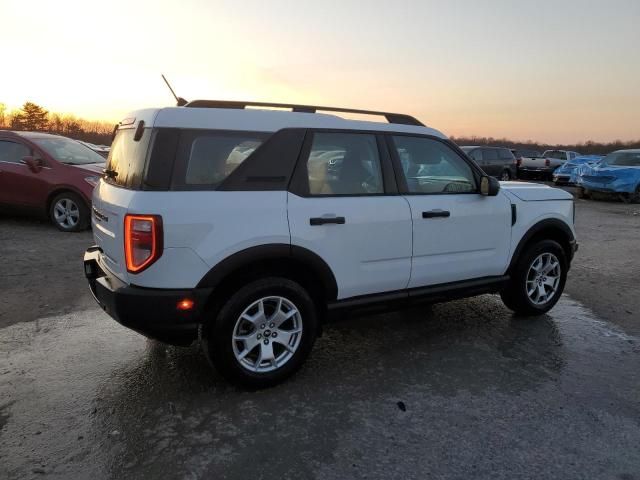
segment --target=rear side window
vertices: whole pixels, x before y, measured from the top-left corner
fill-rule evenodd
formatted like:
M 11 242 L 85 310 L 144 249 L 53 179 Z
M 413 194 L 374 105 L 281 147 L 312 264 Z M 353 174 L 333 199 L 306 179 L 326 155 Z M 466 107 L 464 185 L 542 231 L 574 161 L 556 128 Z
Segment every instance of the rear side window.
M 134 141 L 135 128 L 129 128 L 127 129 L 119 129 L 112 144 L 107 162 L 105 180 L 106 182 L 123 187 L 133 189 L 140 189 L 141 187 L 144 174 L 146 157 L 151 135 L 151 129 L 145 128 L 139 141 Z
M 315 133 L 307 162 L 307 170 L 309 185 L 309 194 L 314 195 L 363 195 L 382 194 L 384 191 L 379 153 L 375 136 L 370 134 L 350 133 Z
M 499 150 L 500 158 L 506 160 L 513 160 L 514 158 L 513 154 L 512 153 L 509 149 L 503 148 Z
M 486 161 L 493 161 L 498 159 L 498 157 L 496 149 L 490 148 L 484 148 L 486 149 L 482 149 L 483 159 Z
M 241 164 L 248 158 L 263 144 L 270 134 L 258 132 L 184 131 L 181 140 L 180 155 L 184 160 L 180 161 L 174 174 L 174 187 L 198 190 L 211 190 L 217 187 Z

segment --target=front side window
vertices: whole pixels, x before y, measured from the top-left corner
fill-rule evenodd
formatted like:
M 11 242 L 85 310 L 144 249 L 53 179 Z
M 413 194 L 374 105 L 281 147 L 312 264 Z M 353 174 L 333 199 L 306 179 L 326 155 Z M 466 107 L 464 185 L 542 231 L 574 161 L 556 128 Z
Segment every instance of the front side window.
M 501 149 L 500 150 L 500 158 L 504 160 L 513 160 L 514 158 L 513 154 L 512 153 L 509 149 L 503 148 Z
M 261 134 L 251 133 L 242 134 L 228 133 L 208 133 L 196 137 L 192 143 L 185 174 L 185 184 L 193 186 L 210 186 L 215 188 L 224 180 L 262 144 L 265 136 Z
M 307 171 L 309 186 L 309 194 L 314 195 L 356 195 L 379 194 L 384 193 L 380 160 L 375 136 L 370 134 L 348 133 L 315 133 L 307 161 Z
M 393 139 L 407 182 L 409 193 L 431 194 L 452 193 L 469 193 L 477 191 L 475 178 L 472 170 L 468 163 L 456 152 L 444 143 L 433 139 L 407 136 L 394 136 Z
M 548 150 L 543 153 L 543 157 L 553 159 L 562 160 L 566 160 L 566 154 L 564 151 L 554 150 Z
M 23 157 L 31 155 L 30 149 L 26 146 L 20 143 L 9 141 L 0 140 L 0 162 L 16 163 L 20 163 Z

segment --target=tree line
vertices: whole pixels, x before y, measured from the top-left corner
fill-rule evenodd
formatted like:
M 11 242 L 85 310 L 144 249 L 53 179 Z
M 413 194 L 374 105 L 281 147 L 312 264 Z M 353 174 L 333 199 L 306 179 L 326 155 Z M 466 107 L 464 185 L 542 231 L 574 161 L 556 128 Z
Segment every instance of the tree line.
M 110 123 L 101 121 L 91 121 L 79 118 L 73 115 L 62 114 L 50 112 L 35 103 L 28 101 L 19 109 L 8 112 L 4 104 L 0 103 L 0 129 L 7 129 L 29 131 L 40 131 L 64 135 L 76 139 L 98 144 L 110 145 L 114 125 Z M 451 137 L 451 140 L 460 145 L 488 145 L 527 150 L 534 150 L 543 151 L 549 149 L 573 150 L 585 154 L 605 154 L 615 150 L 627 148 L 640 148 L 640 140 L 630 141 L 624 141 L 618 140 L 606 143 L 590 141 L 574 144 L 560 144 L 552 145 L 529 140 L 524 142 L 515 141 L 504 138 L 482 137 Z
M 101 121 L 92 121 L 80 118 L 73 115 L 51 112 L 33 102 L 26 101 L 20 109 L 16 109 L 9 112 L 4 104 L 0 102 L 0 129 L 6 129 L 22 131 L 38 131 L 63 135 L 72 138 L 96 144 L 110 145 L 114 125 L 110 123 Z

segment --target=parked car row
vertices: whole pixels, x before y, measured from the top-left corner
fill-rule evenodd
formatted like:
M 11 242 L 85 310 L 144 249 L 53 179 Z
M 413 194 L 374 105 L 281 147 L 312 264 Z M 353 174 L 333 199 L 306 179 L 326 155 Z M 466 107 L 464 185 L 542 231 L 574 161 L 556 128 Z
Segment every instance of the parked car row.
M 587 198 L 594 192 L 617 195 L 622 201 L 629 203 L 640 200 L 640 149 L 618 150 L 596 162 L 586 163 L 578 168 L 575 179 L 575 183 L 578 187 L 578 197 Z
M 62 231 L 78 231 L 87 228 L 90 224 L 90 209 L 92 192 L 104 172 L 105 158 L 79 142 L 62 136 L 33 132 L 0 131 L 0 206 L 7 206 L 15 210 L 33 211 L 48 216 L 54 225 Z

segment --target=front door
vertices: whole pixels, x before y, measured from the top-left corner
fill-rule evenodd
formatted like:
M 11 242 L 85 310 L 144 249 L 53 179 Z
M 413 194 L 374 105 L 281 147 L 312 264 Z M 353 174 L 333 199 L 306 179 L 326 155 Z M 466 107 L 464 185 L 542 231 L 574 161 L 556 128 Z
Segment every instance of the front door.
M 32 156 L 33 152 L 30 147 L 18 141 L 6 139 L 0 139 L 0 204 L 24 207 L 43 207 L 46 200 L 48 169 L 44 168 L 34 172 L 26 164 L 22 163 L 22 159 L 27 156 Z
M 413 224 L 413 252 L 410 288 L 503 274 L 507 267 L 511 235 L 511 208 L 509 199 L 501 193 L 494 197 L 483 196 L 479 193 L 478 180 L 467 160 L 445 142 L 435 138 L 395 135 L 390 138 L 390 145 L 397 169 L 403 181 L 399 185 L 410 205 Z
M 303 247 L 319 255 L 333 271 L 338 285 L 338 298 L 343 298 L 405 289 L 409 281 L 411 262 L 412 225 L 409 207 L 405 199 L 396 192 L 390 192 L 393 173 L 386 148 L 380 149 L 383 141 L 374 134 L 326 132 L 308 132 L 288 198 L 288 216 L 292 244 Z

